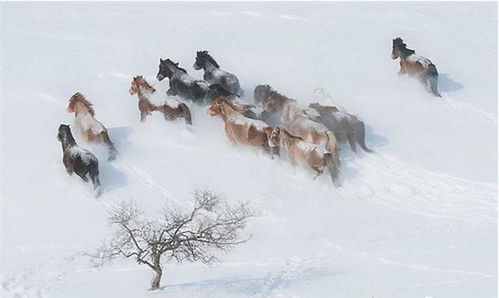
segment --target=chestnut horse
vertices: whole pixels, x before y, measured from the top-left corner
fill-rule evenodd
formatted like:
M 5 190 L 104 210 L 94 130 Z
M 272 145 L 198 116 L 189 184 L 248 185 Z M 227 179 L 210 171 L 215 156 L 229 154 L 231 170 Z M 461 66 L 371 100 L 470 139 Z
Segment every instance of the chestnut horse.
M 94 118 L 95 112 L 92 105 L 81 93 L 77 92 L 70 98 L 68 107 L 67 108 L 67 112 L 71 113 L 75 113 L 75 125 L 77 129 L 86 142 L 95 143 L 105 143 L 108 147 L 108 160 L 114 160 L 117 152 L 109 137 L 107 130 L 102 123 L 101 123 Z
M 186 124 L 192 124 L 192 120 L 190 111 L 186 104 L 177 101 L 171 98 L 172 106 L 168 105 L 168 103 L 164 103 L 163 105 L 155 105 L 148 99 L 157 91 L 141 76 L 135 76 L 132 81 L 129 91 L 130 95 L 137 94 L 139 101 L 138 105 L 142 122 L 144 122 L 147 116 L 151 114 L 152 111 L 158 111 L 163 113 L 165 120 L 172 121 L 178 118 L 184 118 Z M 173 105 L 177 105 L 174 108 Z
M 264 129 L 267 134 L 269 146 L 272 148 L 277 147 L 281 148 L 280 152 L 288 152 L 291 162 L 293 166 L 300 165 L 308 168 L 314 171 L 316 174 L 315 178 L 324 173 L 324 170 L 327 170 L 330 176 L 332 181 L 335 186 L 340 186 L 338 179 L 338 168 L 332 153 L 328 151 L 323 147 L 318 145 L 306 142 L 301 137 L 294 136 L 285 130 L 279 127 L 273 129 L 269 127 Z M 328 131 L 327 134 L 329 142 L 334 141 L 334 137 L 332 132 Z
M 269 151 L 269 148 L 267 139 L 267 135 L 264 130 L 267 126 L 263 121 L 248 118 L 243 115 L 243 110 L 238 106 L 223 97 L 220 97 L 216 100 L 215 100 L 208 110 L 208 114 L 212 116 L 219 116 L 224 121 L 226 133 L 230 141 L 234 144 L 243 144 L 262 148 L 266 151 Z
M 438 73 L 435 65 L 428 59 L 424 57 L 416 55 L 414 50 L 408 48 L 401 38 L 397 38 L 392 40 L 392 50 L 391 57 L 393 60 L 400 58 L 400 67 L 399 75 L 407 74 L 412 77 L 418 77 L 421 83 L 428 87 L 433 95 L 440 97 L 441 96 L 438 90 Z

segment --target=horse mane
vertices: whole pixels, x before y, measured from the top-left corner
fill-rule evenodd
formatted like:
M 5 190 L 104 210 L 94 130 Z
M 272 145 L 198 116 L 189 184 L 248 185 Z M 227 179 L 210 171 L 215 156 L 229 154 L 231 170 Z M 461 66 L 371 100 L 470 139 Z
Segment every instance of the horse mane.
M 301 137 L 293 135 L 286 130 L 282 128 L 280 128 L 280 138 L 288 147 L 293 143 L 297 142 L 298 141 L 305 141 Z M 283 137 L 284 135 L 284 139 Z
M 223 102 L 225 103 L 230 107 L 236 111 L 242 114 L 243 112 L 244 114 L 244 110 L 242 110 L 242 108 L 236 105 L 232 102 L 228 100 L 224 97 L 221 97 Z
M 217 68 L 219 68 L 220 67 L 216 61 L 214 59 L 208 52 L 209 51 L 199 51 L 198 50 L 197 55 L 206 59 L 210 62 Z
M 151 86 L 143 76 L 138 76 L 133 78 L 135 79 L 133 80 L 138 80 L 139 85 L 144 86 L 145 84 L 145 87 L 149 88 L 151 90 L 155 91 L 155 88 Z
M 407 48 L 407 46 L 400 37 L 393 39 L 392 44 L 392 46 L 398 48 L 401 52 L 404 57 L 405 55 L 405 57 L 415 53 L 415 50 L 414 50 Z
M 286 96 L 281 94 L 273 89 L 272 88 L 269 92 L 268 99 L 273 98 L 278 99 L 282 104 L 285 101 L 291 100 L 289 101 L 294 101 L 294 100 Z
M 76 145 L 76 142 L 73 136 L 70 128 L 69 125 L 61 124 L 60 123 L 59 129 L 59 133 L 62 129 L 64 133 L 64 135 L 67 139 L 68 140 L 70 145 Z
M 170 63 L 176 67 L 178 69 L 184 72 L 185 73 L 186 73 L 188 72 L 184 69 L 178 66 L 179 64 L 179 62 L 175 63 L 171 60 L 169 58 L 164 61 L 166 61 Z
M 74 108 L 77 103 L 81 103 L 86 106 L 90 114 L 93 116 L 95 115 L 95 112 L 93 108 L 93 104 L 86 100 L 85 96 L 79 92 L 77 92 L 70 98 L 69 102 L 68 109 L 73 110 L 74 110 Z

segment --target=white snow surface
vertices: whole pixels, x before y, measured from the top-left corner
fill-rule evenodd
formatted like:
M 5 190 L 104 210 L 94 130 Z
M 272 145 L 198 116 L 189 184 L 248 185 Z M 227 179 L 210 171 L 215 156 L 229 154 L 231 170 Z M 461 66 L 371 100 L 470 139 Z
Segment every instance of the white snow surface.
M 1 297 L 377 297 L 497 297 L 497 3 L 434 2 L 338 3 L 13 3 L 1 3 L 1 151 Z M 335 188 L 326 176 L 312 180 L 313 174 L 250 148 L 231 145 L 225 135 L 221 119 L 207 115 L 206 108 L 190 105 L 194 125 L 188 128 L 182 121 L 166 122 L 158 112 L 140 124 L 136 97 L 128 94 L 132 76 L 143 75 L 152 81 L 158 70 L 159 58 L 176 60 L 196 79 L 204 74 L 191 68 L 198 50 L 208 50 L 223 68 L 238 76 L 250 104 L 254 86 L 266 83 L 305 106 L 311 102 L 314 89 L 321 88 L 346 110 L 362 119 L 367 124 L 367 144 L 377 153 L 354 155 L 347 146 L 341 146 L 341 188 Z M 191 206 L 194 189 L 207 189 L 223 194 L 229 202 L 246 201 L 259 213 L 247 228 L 253 239 L 220 256 L 220 262 L 210 267 L 197 263 L 165 263 L 161 290 L 148 291 L 153 273 L 132 260 L 117 260 L 96 268 L 87 255 L 113 232 L 107 221 L 107 211 L 119 202 L 132 200 L 154 218 L 166 203 L 182 208 Z M 61 146 L 56 137 L 59 123 L 74 124 L 74 116 L 65 111 L 70 96 L 79 90 L 95 105 L 96 119 L 106 126 L 118 152 L 117 160 L 108 163 L 105 147 L 87 144 L 76 136 L 79 145 L 98 155 L 103 195 L 95 200 L 90 186 L 63 170 Z M 390 59 L 392 39 L 399 36 L 417 53 L 432 60 L 438 68 L 442 98 L 434 98 L 412 78 L 397 76 L 399 62 Z M 153 84 L 166 97 L 168 79 Z

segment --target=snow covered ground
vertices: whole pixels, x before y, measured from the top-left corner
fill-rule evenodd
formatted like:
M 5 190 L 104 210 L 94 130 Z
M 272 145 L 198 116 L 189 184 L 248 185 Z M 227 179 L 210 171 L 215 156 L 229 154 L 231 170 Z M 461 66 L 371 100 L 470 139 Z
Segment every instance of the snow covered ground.
M 497 3 L 392 2 L 372 3 L 185 3 L 1 3 L 1 147 L 1 261 L 2 297 L 446 297 L 497 297 Z M 251 149 L 231 146 L 224 134 L 221 120 L 207 115 L 206 108 L 192 106 L 194 126 L 187 128 L 182 122 L 166 123 L 158 114 L 140 124 L 136 97 L 127 94 L 133 75 L 146 75 L 160 92 L 166 91 L 168 82 L 155 80 L 160 57 L 176 60 L 194 77 L 201 78 L 203 73 L 192 69 L 196 50 L 208 50 L 224 69 L 237 74 L 246 93 L 245 101 L 251 101 L 252 89 L 264 82 L 307 105 L 315 88 L 323 88 L 334 100 L 364 120 L 368 127 L 367 142 L 377 153 L 354 155 L 346 146 L 341 150 L 343 187 L 335 189 L 325 176 L 312 181 L 311 174 Z M 221 261 L 211 268 L 201 264 L 166 264 L 161 291 L 147 291 L 153 272 L 129 260 L 121 260 L 96 268 L 85 254 L 94 250 L 110 233 L 106 209 L 123 200 L 132 200 L 154 217 L 166 201 L 188 207 L 195 188 L 207 188 L 223 194 L 229 201 L 248 201 L 260 214 L 247 229 L 254 235 L 249 242 L 220 257 Z M 90 185 L 67 175 L 61 161 L 62 152 L 56 136 L 59 123 L 72 123 L 72 116 L 65 111 L 68 98 L 79 90 L 95 105 L 97 119 L 106 124 L 119 152 L 117 161 L 107 162 L 105 148 L 79 142 L 99 156 L 104 195 L 93 199 Z M 391 39 L 399 36 L 419 54 L 433 60 L 440 73 L 442 99 L 433 98 L 413 79 L 397 76 L 398 62 L 390 59 Z

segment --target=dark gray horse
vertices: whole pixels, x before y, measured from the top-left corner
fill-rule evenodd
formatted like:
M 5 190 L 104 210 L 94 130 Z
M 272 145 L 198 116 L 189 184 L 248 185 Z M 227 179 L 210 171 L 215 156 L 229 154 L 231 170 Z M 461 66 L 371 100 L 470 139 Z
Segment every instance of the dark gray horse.
M 159 71 L 156 77 L 160 81 L 167 77 L 169 78 L 169 90 L 167 91 L 167 95 L 172 96 L 178 95 L 179 97 L 190 100 L 201 105 L 204 102 L 205 96 L 209 90 L 210 83 L 203 80 L 197 80 L 190 76 L 185 69 L 179 67 L 177 62 L 175 63 L 169 59 L 164 60 L 160 58 Z
M 204 80 L 212 84 L 219 84 L 226 90 L 239 96 L 243 96 L 243 91 L 240 86 L 238 78 L 233 74 L 220 69 L 220 67 L 216 61 L 208 54 L 208 51 L 198 51 L 197 54 L 195 63 L 193 64 L 193 68 L 197 70 L 203 69 L 205 73 L 204 74 Z
M 66 170 L 69 175 L 76 173 L 80 178 L 86 182 L 88 181 L 87 174 L 88 174 L 93 184 L 95 195 L 97 198 L 101 192 L 100 186 L 98 160 L 96 156 L 87 150 L 78 146 L 72 135 L 69 125 L 62 124 L 59 126 L 57 138 L 62 144 L 63 154 L 63 160 Z
M 374 152 L 365 145 L 365 124 L 355 116 L 340 110 L 333 106 L 325 106 L 318 103 L 312 103 L 308 106 L 318 113 L 307 113 L 307 109 L 305 111 L 308 117 L 313 120 L 324 125 L 333 132 L 338 141 L 348 141 L 351 148 L 356 153 L 356 144 L 359 144 L 362 149 L 367 152 Z

